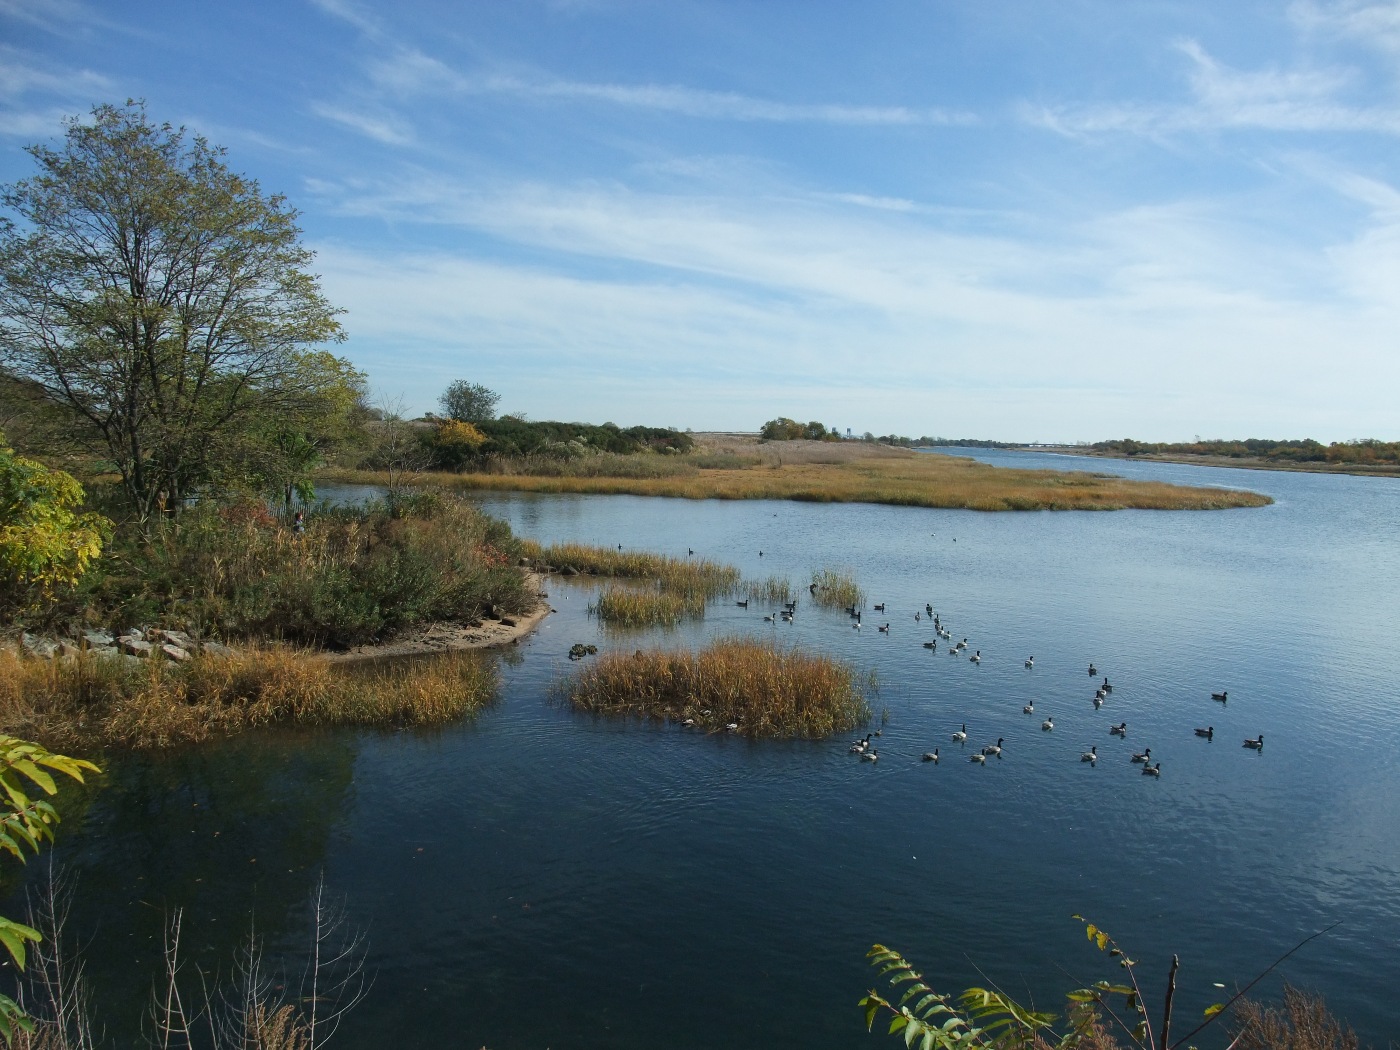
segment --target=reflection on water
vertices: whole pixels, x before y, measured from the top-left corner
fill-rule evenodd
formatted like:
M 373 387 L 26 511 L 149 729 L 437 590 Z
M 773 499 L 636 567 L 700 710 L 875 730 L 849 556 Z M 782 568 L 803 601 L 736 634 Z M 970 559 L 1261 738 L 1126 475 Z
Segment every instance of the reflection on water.
M 1190 1017 L 1304 937 L 1340 918 L 1344 925 L 1285 964 L 1293 982 L 1323 991 L 1368 1041 L 1385 1042 L 1400 939 L 1400 723 L 1392 679 L 1400 623 L 1400 481 L 1088 460 L 1087 469 L 1268 491 L 1274 506 L 1239 511 L 994 514 L 887 507 L 492 494 L 479 501 L 524 535 L 701 555 L 739 565 L 748 576 L 787 575 L 798 588 L 821 566 L 849 567 L 892 624 L 887 635 L 801 602 L 793 624 L 765 625 L 762 610 L 718 603 L 704 620 L 664 637 L 689 644 L 731 632 L 764 632 L 844 656 L 882 681 L 874 709 L 888 711 L 877 767 L 846 755 L 846 742 L 768 743 L 576 716 L 552 699 L 575 641 L 631 649 L 661 635 L 603 633 L 586 611 L 594 585 L 550 580 L 552 615 L 504 670 L 503 701 L 471 722 L 434 733 L 263 735 L 156 759 L 108 758 L 113 775 L 80 828 L 65 827 L 58 856 L 84 879 L 77 924 L 94 934 L 91 969 L 118 1032 L 150 982 L 148 961 L 164 907 L 181 903 L 206 920 L 208 958 L 227 952 L 251 909 L 288 949 L 303 931 L 297 909 L 320 867 L 369 932 L 375 987 L 339 1037 L 340 1045 L 634 1046 L 743 1044 L 846 1047 L 866 1037 L 855 1002 L 872 981 L 862 956 L 874 940 L 898 946 L 947 990 L 990 979 L 1051 1009 L 1070 983 L 1111 975 L 1068 915 L 1084 912 L 1141 958 L 1143 978 L 1158 983 L 1173 950 L 1183 957 L 1178 1017 Z M 926 602 L 984 658 L 980 666 L 923 649 Z M 975 746 L 1006 738 L 1003 757 L 975 767 L 948 735 L 964 721 Z M 994 451 L 979 458 L 1016 465 L 1073 467 L 1072 458 Z M 1161 780 L 1142 777 L 1128 755 L 1147 746 L 1162 763 Z M 1116 686 L 1102 710 L 1094 710 L 1090 661 Z M 1091 767 L 1077 756 L 1095 744 L 1103 760 Z M 934 745 L 945 757 L 936 767 L 918 758 Z M 1263 732 L 1260 754 L 1240 743 Z

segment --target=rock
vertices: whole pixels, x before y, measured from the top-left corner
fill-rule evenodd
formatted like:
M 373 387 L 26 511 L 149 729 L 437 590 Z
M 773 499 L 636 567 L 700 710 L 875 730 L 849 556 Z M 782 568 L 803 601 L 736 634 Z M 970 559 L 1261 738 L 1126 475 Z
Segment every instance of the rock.
M 89 655 L 100 658 L 110 658 L 123 656 L 120 650 L 112 644 L 107 646 L 95 646 L 88 649 Z
M 517 622 L 514 618 L 507 616 L 501 616 L 500 621 L 505 627 L 513 627 L 517 626 Z
M 58 644 L 52 640 L 22 632 L 20 640 L 22 651 L 32 657 L 50 659 L 56 656 L 60 650 Z
M 236 651 L 215 641 L 206 641 L 201 644 L 201 652 L 211 655 L 226 658 L 234 656 Z
M 196 646 L 193 638 L 185 632 L 177 630 L 162 630 L 154 633 L 163 641 L 187 651 L 193 650 Z
M 58 643 L 59 656 L 66 658 L 71 657 L 76 657 L 84 648 L 77 643 L 69 640 L 63 640 Z
M 115 639 L 111 632 L 104 630 L 89 630 L 82 633 L 80 640 L 87 649 L 93 649 L 113 646 Z
M 152 643 L 125 635 L 120 641 L 122 651 L 129 655 L 139 657 L 149 657 L 154 649 Z
M 192 659 L 191 654 L 184 649 L 170 642 L 165 642 L 160 647 L 160 651 L 168 658 L 178 662 L 185 662 Z

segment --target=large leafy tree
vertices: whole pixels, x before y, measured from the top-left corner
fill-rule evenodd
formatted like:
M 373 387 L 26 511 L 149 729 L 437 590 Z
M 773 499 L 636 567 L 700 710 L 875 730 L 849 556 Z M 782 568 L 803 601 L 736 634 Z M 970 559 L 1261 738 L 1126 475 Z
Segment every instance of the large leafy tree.
M 472 383 L 466 380 L 456 380 L 450 384 L 440 397 L 440 405 L 448 418 L 456 421 L 476 424 L 494 419 L 496 406 L 501 395 L 481 384 Z
M 343 338 L 336 310 L 322 295 L 291 206 L 225 166 L 225 151 L 170 125 L 152 123 L 142 102 L 96 106 L 89 121 L 68 120 L 60 149 L 30 146 L 39 173 L 2 189 L 0 200 L 11 217 L 0 217 L 0 363 L 71 411 L 78 440 L 114 466 L 140 519 L 177 509 L 184 498 L 234 467 L 246 472 L 250 453 L 277 445 L 268 435 L 306 433 L 335 403 L 348 401 L 359 377 L 346 363 L 313 347 Z

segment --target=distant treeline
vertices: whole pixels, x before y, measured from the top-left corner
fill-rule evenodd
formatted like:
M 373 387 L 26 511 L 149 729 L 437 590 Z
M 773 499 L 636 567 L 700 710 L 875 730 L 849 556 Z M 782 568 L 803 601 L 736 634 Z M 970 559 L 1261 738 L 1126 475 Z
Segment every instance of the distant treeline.
M 1400 464 L 1400 442 L 1386 442 L 1370 439 L 1324 444 L 1311 439 L 1287 440 L 1256 439 L 1236 440 L 1211 440 L 1176 443 L 1160 443 L 1140 442 L 1129 438 L 1095 443 L 1093 450 L 1116 452 L 1129 456 L 1156 454 L 1242 458 L 1253 458 L 1285 462 L 1355 464 Z
M 600 425 L 552 421 L 529 421 L 512 416 L 467 423 L 455 420 L 432 419 L 415 427 L 423 455 L 422 467 L 441 470 L 472 470 L 493 461 L 519 459 L 569 460 L 602 454 L 631 455 L 642 453 L 679 454 L 693 450 L 693 440 L 688 434 L 671 429 L 640 426 L 621 428 L 611 422 Z M 390 465 L 386 460 L 396 450 L 382 446 L 372 451 L 359 465 L 367 469 L 383 469 Z
M 802 440 L 835 441 L 844 439 L 836 427 L 829 428 L 816 420 L 804 424 L 786 417 L 780 417 L 764 423 L 760 430 L 760 437 L 769 440 Z M 846 439 L 910 448 L 942 446 L 992 448 L 1017 448 L 1020 444 L 978 439 L 952 439 L 928 436 L 915 438 L 899 435 L 876 435 L 868 431 L 856 438 L 852 437 Z

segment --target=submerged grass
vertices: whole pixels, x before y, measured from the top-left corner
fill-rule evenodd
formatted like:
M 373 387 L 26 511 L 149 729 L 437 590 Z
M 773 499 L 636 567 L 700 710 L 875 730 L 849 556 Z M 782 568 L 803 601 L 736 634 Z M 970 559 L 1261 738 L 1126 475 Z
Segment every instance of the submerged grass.
M 83 655 L 65 660 L 34 660 L 0 649 L 0 725 L 5 732 L 57 746 L 102 744 L 146 748 L 193 742 L 269 724 L 397 726 L 438 724 L 459 718 L 489 703 L 496 694 L 498 679 L 495 659 L 473 652 L 455 652 L 420 660 L 370 665 L 336 665 L 299 650 L 279 647 L 247 650 L 228 657 L 201 654 L 183 666 L 155 658 L 134 664 L 124 660 Z
M 779 645 L 775 641 L 735 637 L 717 640 L 698 653 L 687 650 L 638 650 L 635 654 L 607 653 L 579 672 L 565 687 L 569 701 L 578 709 L 601 714 L 657 718 L 681 722 L 691 718 L 695 727 L 718 731 L 733 723 L 747 736 L 818 739 L 864 725 L 872 715 L 860 681 L 851 666 L 833 658 Z
M 856 583 L 852 574 L 844 570 L 824 568 L 813 573 L 811 594 L 817 603 L 825 607 L 847 609 L 853 607 L 859 608 L 865 604 L 865 594 Z
M 1212 509 L 1261 506 L 1272 502 L 1268 496 L 1242 491 L 1130 480 L 1102 473 L 1012 469 L 992 466 L 967 458 L 916 452 L 860 442 L 749 442 L 704 449 L 697 455 L 652 458 L 665 462 L 665 469 L 651 474 L 568 475 L 528 473 L 477 473 L 425 475 L 424 482 L 449 488 L 644 495 L 700 499 L 770 499 L 815 502 L 850 502 L 993 511 L 1019 510 Z M 338 480 L 375 482 L 376 475 L 359 472 L 336 472 Z

